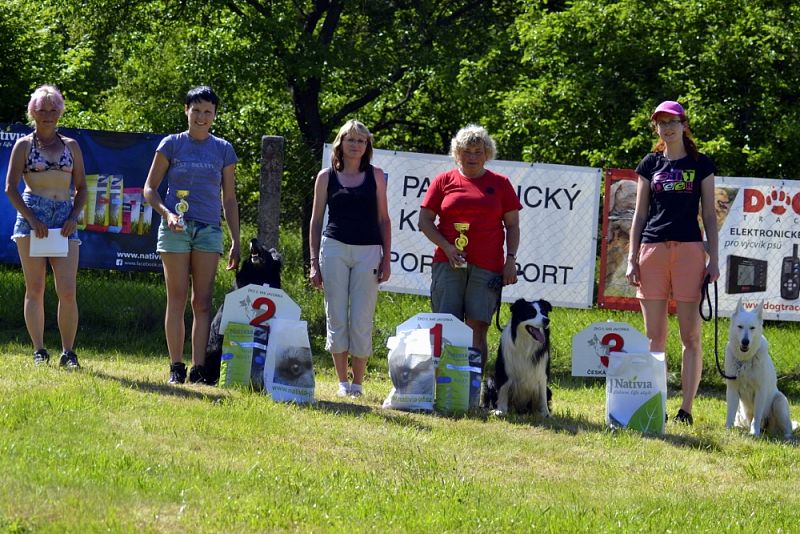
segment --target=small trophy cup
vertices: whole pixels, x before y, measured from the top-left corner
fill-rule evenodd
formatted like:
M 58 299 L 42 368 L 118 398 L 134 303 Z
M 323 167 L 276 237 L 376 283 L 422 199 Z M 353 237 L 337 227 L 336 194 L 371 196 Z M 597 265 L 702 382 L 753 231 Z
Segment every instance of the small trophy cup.
M 177 190 L 176 195 L 180 201 L 175 205 L 175 210 L 178 215 L 179 223 L 182 226 L 184 226 L 184 214 L 188 211 L 189 207 L 188 200 L 187 202 L 186 198 L 189 194 L 189 190 Z
M 459 232 L 459 236 L 455 240 L 454 245 L 459 251 L 463 252 L 469 241 L 465 233 L 469 229 L 470 223 L 454 223 L 454 228 Z M 467 264 L 465 261 L 457 265 L 458 268 L 466 268 Z

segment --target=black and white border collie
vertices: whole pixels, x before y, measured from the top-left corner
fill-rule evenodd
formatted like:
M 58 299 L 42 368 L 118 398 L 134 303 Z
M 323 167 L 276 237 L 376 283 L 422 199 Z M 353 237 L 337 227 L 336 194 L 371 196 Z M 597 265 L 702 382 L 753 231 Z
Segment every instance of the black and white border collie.
M 494 378 L 487 379 L 484 403 L 485 408 L 494 409 L 495 415 L 503 415 L 511 409 L 519 414 L 531 413 L 549 418 L 552 393 L 548 385 L 550 370 L 550 320 L 548 315 L 552 310 L 551 304 L 544 300 L 529 301 L 519 299 L 511 305 L 511 319 L 502 332 L 495 369 Z

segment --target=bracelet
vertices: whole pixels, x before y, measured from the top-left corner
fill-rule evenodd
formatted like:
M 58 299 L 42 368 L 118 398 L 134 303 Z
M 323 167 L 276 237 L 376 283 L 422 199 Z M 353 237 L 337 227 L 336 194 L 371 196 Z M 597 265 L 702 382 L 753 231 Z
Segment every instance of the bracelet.
M 310 261 L 314 262 L 312 261 L 317 261 L 320 259 L 317 257 L 311 257 L 310 260 Z
M 513 257 L 511 258 L 516 259 L 516 254 L 514 253 L 509 253 L 511 252 L 507 253 L 508 258 L 509 257 Z

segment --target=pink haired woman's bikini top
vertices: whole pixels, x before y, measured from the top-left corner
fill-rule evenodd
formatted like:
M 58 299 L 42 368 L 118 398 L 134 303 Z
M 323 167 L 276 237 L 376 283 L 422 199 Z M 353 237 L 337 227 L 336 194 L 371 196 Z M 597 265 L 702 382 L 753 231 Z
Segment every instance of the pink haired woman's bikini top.
M 72 173 L 74 162 L 72 152 L 63 140 L 59 134 L 58 138 L 65 147 L 57 163 L 47 160 L 39 149 L 38 137 L 34 134 L 27 160 L 26 161 L 24 172 L 42 172 L 50 170 L 59 170 L 65 172 Z

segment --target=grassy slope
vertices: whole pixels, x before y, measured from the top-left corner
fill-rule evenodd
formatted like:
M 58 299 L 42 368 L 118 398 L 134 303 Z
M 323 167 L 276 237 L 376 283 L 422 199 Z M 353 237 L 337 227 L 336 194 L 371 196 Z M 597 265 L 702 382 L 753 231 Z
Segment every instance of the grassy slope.
M 796 481 L 800 459 L 795 443 L 751 439 L 741 433 L 724 431 L 724 393 L 707 357 L 704 390 L 695 409 L 696 426 L 689 428 L 670 423 L 663 437 L 604 430 L 604 383 L 569 377 L 570 335 L 592 322 L 613 317 L 641 327 L 639 315 L 557 309 L 554 316 L 555 414 L 547 421 L 522 416 L 499 419 L 479 414 L 459 419 L 382 410 L 379 406 L 390 389 L 382 344 L 398 323 L 426 307 L 425 298 L 381 293 L 376 321 L 376 355 L 370 364 L 366 396 L 360 400 L 336 399 L 334 376 L 319 335 L 324 329 L 321 295 L 305 288 L 299 270 L 299 245 L 289 236 L 283 246 L 287 266 L 285 283 L 308 319 L 316 356 L 318 405 L 311 407 L 276 404 L 263 395 L 201 386 L 168 387 L 161 329 L 130 333 L 121 328 L 82 326 L 79 342 L 84 371 L 70 374 L 55 367 L 33 368 L 24 330 L 0 327 L 0 350 L 4 356 L 0 386 L 0 530 L 13 531 L 333 531 L 472 531 L 544 528 L 549 531 L 717 531 L 795 531 L 800 519 Z M 677 411 L 678 399 L 672 390 L 668 404 L 670 413 Z M 799 419 L 796 395 L 792 395 L 792 414 Z M 497 332 L 492 332 L 489 345 L 496 346 Z

